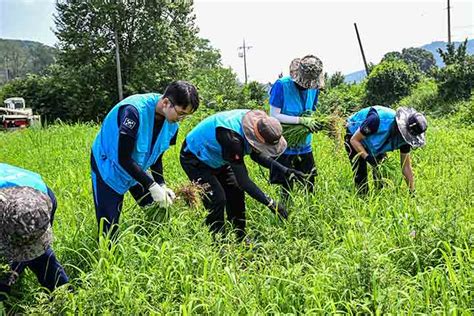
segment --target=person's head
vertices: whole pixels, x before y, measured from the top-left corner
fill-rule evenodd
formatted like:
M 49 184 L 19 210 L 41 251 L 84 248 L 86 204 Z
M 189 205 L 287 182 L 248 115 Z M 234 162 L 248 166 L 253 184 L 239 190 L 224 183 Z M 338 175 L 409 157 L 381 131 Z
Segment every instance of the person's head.
M 199 106 L 199 98 L 197 90 L 194 85 L 188 82 L 184 81 L 175 81 L 168 85 L 162 97 L 163 103 L 163 111 L 166 119 L 172 122 L 176 122 L 182 119 L 186 116 L 191 114 L 195 112 Z
M 324 80 L 323 65 L 320 59 L 313 55 L 307 55 L 302 58 L 297 58 L 293 59 L 290 65 L 290 75 L 294 82 L 301 87 L 305 89 L 320 89 L 324 88 Z
M 273 157 L 281 154 L 287 148 L 287 143 L 282 134 L 282 127 L 280 123 L 277 119 L 268 116 L 264 111 L 258 110 L 252 110 L 245 114 L 242 121 L 244 136 L 251 146 L 253 150 Z
M 0 254 L 8 260 L 18 262 L 31 260 L 41 256 L 52 243 L 52 231 L 50 223 L 50 219 L 52 207 L 51 199 L 45 194 L 35 189 L 28 187 L 11 187 L 0 190 Z
M 425 131 L 427 130 L 428 124 L 426 118 L 423 114 L 418 112 L 414 108 L 401 107 L 396 110 L 396 121 L 398 129 L 402 137 L 406 142 L 406 143 L 415 148 L 423 146 L 425 143 Z

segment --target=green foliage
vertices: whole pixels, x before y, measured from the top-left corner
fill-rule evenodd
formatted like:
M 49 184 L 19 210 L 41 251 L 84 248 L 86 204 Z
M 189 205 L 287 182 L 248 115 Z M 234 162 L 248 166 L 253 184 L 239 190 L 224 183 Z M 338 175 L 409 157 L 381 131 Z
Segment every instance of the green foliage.
M 42 121 L 48 123 L 58 119 L 66 122 L 98 120 L 102 119 L 104 114 L 113 105 L 108 101 L 112 98 L 105 91 L 101 91 L 95 84 L 96 77 L 92 76 L 91 65 L 86 65 L 78 69 L 67 69 L 58 65 L 51 65 L 43 76 L 33 75 L 29 75 L 25 78 L 11 81 L 0 90 L 0 99 L 3 99 L 14 96 L 20 96 L 24 98 L 27 106 L 32 108 L 34 112 L 42 115 Z
M 396 107 L 401 106 L 412 107 L 420 111 L 434 113 L 442 113 L 446 114 L 446 109 L 442 107 L 443 103 L 439 101 L 438 94 L 438 88 L 436 83 L 434 79 L 425 78 L 418 83 L 412 90 L 410 95 L 406 96 L 397 103 Z
M 366 85 L 367 103 L 371 105 L 377 105 L 375 104 L 390 106 L 397 102 L 404 97 L 410 94 L 411 89 L 420 80 L 420 75 L 411 67 L 404 62 L 395 60 L 391 61 L 385 61 L 375 66 L 368 76 Z
M 432 53 L 424 49 L 411 47 L 402 49 L 402 52 L 392 52 L 386 53 L 382 59 L 382 61 L 394 61 L 401 60 L 422 72 L 426 74 L 431 73 L 433 69 L 436 65 L 436 62 Z
M 445 65 L 463 64 L 469 57 L 468 53 L 467 52 L 467 45 L 468 41 L 467 39 L 456 48 L 455 44 L 454 42 L 450 44 L 448 43 L 446 46 L 446 51 L 441 50 L 443 49 L 438 48 L 437 52 L 438 52 L 442 59 Z
M 118 102 L 115 53 L 115 33 L 119 45 L 124 95 L 154 91 L 162 91 L 171 81 L 188 77 L 194 62 L 204 61 L 195 57 L 195 48 L 203 55 L 206 50 L 206 42 L 197 42 L 197 29 L 194 24 L 195 17 L 192 13 L 192 1 L 171 2 L 163 0 L 151 2 L 129 1 L 57 1 L 55 20 L 60 49 L 58 62 L 66 73 L 70 72 L 72 76 L 71 80 L 65 80 L 64 85 L 68 96 L 82 95 L 86 100 L 80 103 L 89 118 L 103 117 L 104 111 Z M 91 92 L 99 95 L 90 97 Z M 79 116 L 75 118 L 79 120 L 85 119 Z M 63 113 L 60 117 L 69 115 Z M 56 107 L 61 105 L 51 104 Z
M 470 126 L 474 126 L 474 96 L 471 96 L 471 99 L 468 101 L 463 101 L 460 103 L 456 117 L 457 120 L 460 124 Z
M 439 88 L 439 95 L 443 100 L 448 101 L 468 100 L 472 94 L 472 91 L 474 87 L 474 57 L 462 64 L 451 64 L 439 70 L 436 76 Z
M 327 114 L 335 112 L 343 115 L 347 115 L 360 109 L 365 107 L 364 101 L 365 97 L 365 84 L 341 84 L 334 88 L 327 90 L 321 92 L 318 102 L 318 111 L 320 111 Z
M 2 66 L 2 71 L 0 71 L 0 85 L 6 82 L 6 75 L 4 69 L 8 70 L 8 80 L 25 77 L 27 73 L 36 74 L 41 73 L 46 67 L 55 62 L 55 58 L 56 50 L 52 47 L 47 46 L 37 42 L 30 41 L 14 40 L 0 39 L 0 63 Z
M 242 91 L 244 98 L 249 101 L 252 101 L 261 106 L 265 103 L 267 98 L 268 98 L 268 94 L 266 90 L 264 85 L 256 81 L 252 81 L 247 84 L 243 86 Z
M 326 83 L 326 88 L 329 89 L 334 88 L 340 85 L 344 84 L 345 76 L 340 72 L 338 71 L 336 72 L 330 76 L 329 75 L 325 81 Z M 327 74 L 324 75 L 327 76 Z
M 417 198 L 410 198 L 400 173 L 398 152 L 388 156 L 388 162 L 396 171 L 380 191 L 373 191 L 365 198 L 358 197 L 354 192 L 351 168 L 344 149 L 335 150 L 333 141 L 320 133 L 314 136 L 315 154 L 319 172 L 314 193 L 309 193 L 297 187 L 293 193 L 289 221 L 281 222 L 263 206 L 248 197 L 247 202 L 248 231 L 254 242 L 248 247 L 239 244 L 215 245 L 204 223 L 207 212 L 202 206 L 190 208 L 178 201 L 161 221 L 150 221 L 146 211 L 139 208 L 127 193 L 121 215 L 119 242 L 109 249 L 105 242 L 97 243 L 96 236 L 97 229 L 91 189 L 89 159 L 91 143 L 98 129 L 96 125 L 57 125 L 41 130 L 26 130 L 4 134 L 0 138 L 0 161 L 24 167 L 41 174 L 59 199 L 54 226 L 55 241 L 53 248 L 70 277 L 75 289 L 72 293 L 62 289 L 55 291 L 51 300 L 31 273 L 24 273 L 9 302 L 8 314 L 58 315 L 81 314 L 130 315 L 169 314 L 253 315 L 268 314 L 448 314 L 469 315 L 472 309 L 473 275 L 473 186 L 474 129 L 470 128 L 456 128 L 442 120 L 430 120 L 426 147 L 412 152 L 417 188 Z M 186 182 L 186 177 L 178 162 L 180 146 L 173 146 L 164 156 L 165 179 L 173 189 Z M 278 189 L 271 186 L 256 164 L 249 160 L 247 165 L 251 178 L 272 197 L 278 197 Z M 182 123 L 178 145 L 195 122 L 193 118 Z

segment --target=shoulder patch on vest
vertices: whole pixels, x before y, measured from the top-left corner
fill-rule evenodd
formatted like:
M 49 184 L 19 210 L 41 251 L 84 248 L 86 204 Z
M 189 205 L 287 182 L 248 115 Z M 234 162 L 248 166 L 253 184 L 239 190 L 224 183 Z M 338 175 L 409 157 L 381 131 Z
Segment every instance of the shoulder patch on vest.
M 123 125 L 130 129 L 132 129 L 136 126 L 136 122 L 133 120 L 129 118 L 126 118 L 123 123 Z

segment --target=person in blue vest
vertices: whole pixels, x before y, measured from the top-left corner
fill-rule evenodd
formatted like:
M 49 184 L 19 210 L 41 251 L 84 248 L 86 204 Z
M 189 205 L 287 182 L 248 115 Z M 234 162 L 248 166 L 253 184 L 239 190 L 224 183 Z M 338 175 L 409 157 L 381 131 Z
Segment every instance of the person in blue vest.
M 269 117 L 264 111 L 252 110 L 232 110 L 217 113 L 208 117 L 199 123 L 186 137 L 181 149 L 180 162 L 189 179 L 202 185 L 207 189 L 203 197 L 203 204 L 209 212 L 206 221 L 212 233 L 224 233 L 225 211 L 229 221 L 235 229 L 238 240 L 242 241 L 245 237 L 246 218 L 245 213 L 245 193 L 267 207 L 273 212 L 285 219 L 289 216 L 284 204 L 278 203 L 265 194 L 249 177 L 243 157 L 250 154 L 251 159 L 264 167 L 277 169 L 287 176 L 303 178 L 305 175 L 298 171 L 281 165 L 272 158 L 281 154 L 286 149 L 286 140 L 281 136 L 282 128 L 277 119 Z
M 52 291 L 58 286 L 68 283 L 69 279 L 51 247 L 52 243 L 52 226 L 57 204 L 55 196 L 51 189 L 47 186 L 40 175 L 30 171 L 4 163 L 0 163 L 0 264 L 6 263 L 7 269 L 0 268 L 0 301 L 4 301 L 10 292 L 13 285 L 24 270 L 28 268 L 34 273 L 42 286 Z
M 292 61 L 290 67 L 290 76 L 285 76 L 277 80 L 271 88 L 269 101 L 270 105 L 270 116 L 275 117 L 280 123 L 289 124 L 301 124 L 306 126 L 310 131 L 314 131 L 316 127 L 315 120 L 307 116 L 316 110 L 320 89 L 324 88 L 324 81 L 323 66 L 321 60 L 315 56 L 311 55 L 307 55 L 302 58 L 297 58 Z M 308 175 L 304 182 L 306 186 L 310 191 L 314 190 L 315 178 L 317 174 L 311 145 L 312 137 L 309 133 L 304 143 L 297 146 L 289 146 L 282 155 L 277 158 L 277 161 L 287 167 L 296 169 Z M 289 192 L 293 186 L 294 179 L 290 179 L 283 173 L 276 169 L 270 169 L 270 183 L 282 185 L 282 195 L 287 199 Z
M 116 234 L 124 195 L 128 190 L 140 206 L 144 206 L 154 203 L 165 208 L 171 205 L 175 196 L 174 192 L 166 186 L 163 175 L 162 155 L 172 145 L 176 143 L 178 128 L 178 121 L 196 111 L 199 105 L 199 99 L 197 89 L 191 84 L 184 81 L 177 81 L 168 85 L 164 94 L 155 93 L 139 94 L 127 97 L 112 108 L 105 118 L 92 146 L 91 161 L 91 171 L 95 209 L 98 223 L 104 233 L 110 233 L 113 238 Z
M 414 178 L 411 163 L 410 154 L 411 148 L 422 147 L 425 143 L 425 132 L 428 125 L 425 116 L 412 108 L 400 107 L 396 111 L 387 107 L 381 106 L 371 106 L 363 109 L 353 114 L 347 120 L 347 127 L 345 139 L 345 147 L 351 162 L 355 184 L 360 194 L 366 194 L 368 191 L 367 174 L 367 163 L 374 167 L 374 179 L 376 183 L 380 183 L 378 174 L 376 167 L 386 158 L 386 153 L 391 151 L 400 150 L 400 158 L 402 173 L 405 178 L 411 193 L 414 194 L 415 190 Z

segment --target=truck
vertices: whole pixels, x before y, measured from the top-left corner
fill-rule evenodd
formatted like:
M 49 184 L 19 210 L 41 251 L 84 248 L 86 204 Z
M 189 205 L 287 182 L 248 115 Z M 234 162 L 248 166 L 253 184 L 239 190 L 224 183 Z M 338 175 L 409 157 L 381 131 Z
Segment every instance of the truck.
M 13 130 L 21 129 L 29 127 L 41 127 L 41 119 L 40 115 L 34 115 L 31 108 L 26 108 L 24 99 L 20 97 L 12 97 L 4 100 L 4 106 L 0 108 L 0 130 L 8 131 Z

